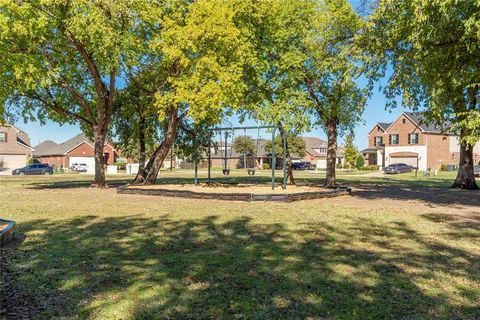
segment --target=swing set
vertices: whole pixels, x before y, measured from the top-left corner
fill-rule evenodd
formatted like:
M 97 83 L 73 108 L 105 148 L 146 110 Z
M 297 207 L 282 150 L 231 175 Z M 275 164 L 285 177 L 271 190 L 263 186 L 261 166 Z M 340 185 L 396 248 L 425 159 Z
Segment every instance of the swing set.
M 249 130 L 257 129 L 256 151 L 255 154 L 250 153 L 250 161 L 247 161 L 247 154 L 244 154 L 244 168 L 246 169 L 249 176 L 255 175 L 256 160 L 255 157 L 258 156 L 260 135 L 260 129 L 271 129 L 272 133 L 271 144 L 271 178 L 272 190 L 274 190 L 275 184 L 275 170 L 276 166 L 275 145 L 275 134 L 277 129 L 282 128 L 277 125 L 269 125 L 265 126 L 228 127 L 215 127 L 209 129 L 210 135 L 209 135 L 207 155 L 208 163 L 208 175 L 207 182 L 211 184 L 211 159 L 222 159 L 222 174 L 228 176 L 231 171 L 230 167 L 232 158 L 233 147 L 233 143 L 235 135 L 235 131 L 242 131 L 246 142 L 247 138 L 246 131 Z M 212 137 L 215 133 L 220 135 L 220 144 L 221 158 L 216 157 L 212 157 L 211 153 L 212 141 Z M 286 173 L 286 138 L 284 134 L 283 141 L 283 161 L 282 165 L 283 169 L 283 175 L 282 188 L 286 190 L 286 182 L 287 178 Z M 198 145 L 196 142 L 196 156 L 194 157 L 195 167 L 195 184 L 198 185 Z M 230 146 L 229 145 L 229 140 L 231 141 Z

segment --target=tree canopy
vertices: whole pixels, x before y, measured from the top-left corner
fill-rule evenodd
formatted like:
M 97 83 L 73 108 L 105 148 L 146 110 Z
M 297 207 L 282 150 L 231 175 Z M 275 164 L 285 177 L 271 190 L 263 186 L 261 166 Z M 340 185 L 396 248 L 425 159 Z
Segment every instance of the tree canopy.
M 401 96 L 403 105 L 414 109 L 425 108 L 428 120 L 461 136 L 461 155 L 459 172 L 454 186 L 473 189 L 477 188 L 473 174 L 473 163 L 472 148 L 480 138 L 480 114 L 478 101 L 480 92 L 480 3 L 476 1 L 458 1 L 454 0 L 436 1 L 412 0 L 383 0 L 378 3 L 368 24 L 368 28 L 361 37 L 365 48 L 374 54 L 370 56 L 369 65 L 374 72 L 370 75 L 375 79 L 385 75 L 392 69 L 385 92 L 392 106 L 396 105 L 396 96 Z
M 103 149 L 113 110 L 115 94 L 123 60 L 136 53 L 139 49 L 137 40 L 143 24 L 139 23 L 152 6 L 151 2 L 146 0 L 106 0 L 99 2 L 93 2 L 86 0 L 73 0 L 67 2 L 52 0 L 13 1 L 8 0 L 0 2 L 0 92 L 0 103 L 9 113 L 20 114 L 29 119 L 37 118 L 43 121 L 48 118 L 60 123 L 73 122 L 79 123 L 86 133 L 94 136 L 95 148 L 95 185 L 103 187 L 105 183 Z
M 289 149 L 292 154 L 303 158 L 306 154 L 306 144 L 302 137 L 289 134 L 287 134 L 287 141 Z M 275 154 L 279 156 L 283 155 L 283 140 L 280 134 L 275 137 Z M 265 144 L 264 149 L 266 153 L 271 153 L 272 148 L 272 144 L 270 139 Z
M 233 148 L 237 153 L 244 154 L 254 154 L 256 151 L 256 145 L 252 138 L 249 136 L 238 136 L 234 139 L 233 144 Z

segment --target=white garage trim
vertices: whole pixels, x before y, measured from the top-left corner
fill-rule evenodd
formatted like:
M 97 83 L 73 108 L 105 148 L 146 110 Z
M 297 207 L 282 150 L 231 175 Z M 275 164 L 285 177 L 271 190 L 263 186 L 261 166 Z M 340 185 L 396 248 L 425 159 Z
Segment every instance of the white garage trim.
M 402 152 L 414 153 L 418 154 L 418 164 L 419 170 L 427 170 L 427 147 L 422 145 L 420 146 L 415 146 L 412 145 L 408 146 L 385 146 L 385 166 L 395 163 L 399 159 L 396 159 L 395 155 L 391 156 L 391 154 Z
M 83 163 L 87 165 L 89 170 L 86 171 L 94 170 L 95 166 L 95 161 L 94 157 L 73 157 L 73 156 L 69 158 L 69 167 L 70 167 L 75 163 Z

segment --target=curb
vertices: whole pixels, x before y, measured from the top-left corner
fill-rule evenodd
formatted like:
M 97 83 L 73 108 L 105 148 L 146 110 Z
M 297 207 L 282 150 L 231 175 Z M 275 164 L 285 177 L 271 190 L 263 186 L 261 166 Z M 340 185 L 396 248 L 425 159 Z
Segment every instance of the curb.
M 279 194 L 267 193 L 263 194 L 245 193 L 209 193 L 184 190 L 158 189 L 159 188 L 152 189 L 129 187 L 122 186 L 117 188 L 117 194 L 132 194 L 182 198 L 189 198 L 207 200 L 243 201 L 246 202 L 266 201 L 277 202 L 291 202 L 303 200 L 307 200 L 333 197 L 351 194 L 351 187 L 345 187 L 333 188 L 329 190 L 316 191 L 287 194 Z

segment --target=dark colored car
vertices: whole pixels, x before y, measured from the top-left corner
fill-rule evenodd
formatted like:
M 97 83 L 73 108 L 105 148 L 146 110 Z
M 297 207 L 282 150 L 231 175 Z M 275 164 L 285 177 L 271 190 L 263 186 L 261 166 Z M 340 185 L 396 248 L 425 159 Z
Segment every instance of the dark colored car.
M 307 162 L 296 162 L 292 163 L 292 169 L 297 170 L 310 170 L 311 168 L 311 163 Z
M 392 164 L 384 168 L 384 172 L 387 174 L 397 174 L 401 173 L 410 172 L 414 170 L 415 168 L 409 165 L 402 163 L 395 163 L 397 164 Z
M 22 168 L 15 169 L 12 171 L 12 175 L 49 175 L 53 174 L 53 168 L 46 164 L 33 163 Z
M 476 177 L 480 177 L 480 164 L 475 166 L 474 167 L 474 174 Z

